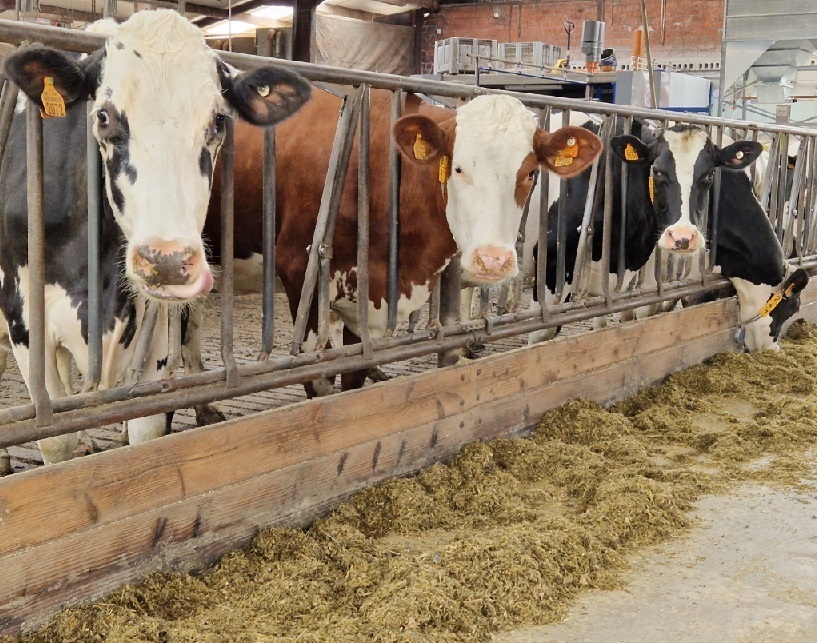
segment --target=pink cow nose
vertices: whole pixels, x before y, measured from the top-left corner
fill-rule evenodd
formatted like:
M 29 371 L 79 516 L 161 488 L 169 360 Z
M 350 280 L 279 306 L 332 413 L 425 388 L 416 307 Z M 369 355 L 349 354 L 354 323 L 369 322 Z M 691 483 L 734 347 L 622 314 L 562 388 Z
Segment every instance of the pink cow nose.
M 689 252 L 695 252 L 698 248 L 700 236 L 697 230 L 694 228 L 678 226 L 670 226 L 665 231 L 664 235 L 667 248 L 674 251 Z
M 477 248 L 474 252 L 473 261 L 477 269 L 476 274 L 481 277 L 488 279 L 497 280 L 503 279 L 511 273 L 516 261 L 516 256 L 514 250 L 495 246 L 485 246 Z
M 130 258 L 132 272 L 134 279 L 150 297 L 171 300 L 187 300 L 208 292 L 213 287 L 213 277 L 201 248 L 179 241 L 169 241 L 153 238 L 144 243 L 133 248 Z

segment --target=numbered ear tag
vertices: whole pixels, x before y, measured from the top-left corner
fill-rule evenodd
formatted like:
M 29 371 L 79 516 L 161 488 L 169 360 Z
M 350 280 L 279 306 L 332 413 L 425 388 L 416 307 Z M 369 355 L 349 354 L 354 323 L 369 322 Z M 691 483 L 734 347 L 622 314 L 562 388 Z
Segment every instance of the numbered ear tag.
M 783 297 L 780 293 L 776 293 L 771 296 L 767 302 L 759 312 L 757 317 L 763 317 L 767 316 L 776 308 L 778 304 L 782 301 Z
M 630 161 L 636 161 L 640 160 L 639 154 L 633 146 L 632 144 L 628 143 L 625 148 L 624 152 L 625 160 Z
M 65 117 L 66 113 L 64 100 L 54 86 L 54 81 L 53 77 L 44 77 L 44 89 L 41 95 L 41 100 L 43 104 L 43 108 L 42 112 L 44 117 Z
M 430 153 L 430 149 L 428 144 L 424 141 L 420 132 L 418 132 L 413 146 L 413 151 L 416 159 L 422 161 L 428 160 Z
M 649 196 L 651 203 L 654 203 L 654 179 L 651 175 L 649 178 L 648 188 L 649 190 Z
M 439 176 L 438 174 L 439 182 L 443 185 L 447 183 L 450 162 L 447 155 L 440 158 L 439 167 Z
M 573 161 L 578 155 L 579 151 L 579 147 L 575 138 L 573 137 L 569 137 L 564 148 L 560 150 L 554 161 L 555 167 L 563 167 L 571 165 Z

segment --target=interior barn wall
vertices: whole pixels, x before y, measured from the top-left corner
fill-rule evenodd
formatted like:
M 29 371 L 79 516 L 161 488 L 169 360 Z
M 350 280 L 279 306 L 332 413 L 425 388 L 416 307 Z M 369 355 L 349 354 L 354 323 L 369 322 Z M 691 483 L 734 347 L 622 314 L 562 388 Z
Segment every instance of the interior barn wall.
M 451 37 L 495 39 L 501 42 L 539 41 L 562 47 L 564 52 L 568 40 L 563 25 L 566 19 L 576 24 L 570 41 L 572 61 L 583 61 L 584 57 L 580 50 L 582 25 L 584 20 L 596 20 L 602 7 L 606 29 L 605 47 L 614 47 L 619 64 L 628 63 L 632 52 L 632 32 L 642 24 L 640 0 L 541 0 L 521 3 L 487 2 L 476 4 L 442 5 L 438 12 L 429 14 L 421 23 L 421 48 L 419 73 L 433 73 L 434 41 Z M 724 0 L 646 0 L 650 29 L 652 56 L 659 62 L 683 57 L 691 61 L 719 59 L 724 15 Z M 664 8 L 663 31 L 661 24 L 662 4 Z

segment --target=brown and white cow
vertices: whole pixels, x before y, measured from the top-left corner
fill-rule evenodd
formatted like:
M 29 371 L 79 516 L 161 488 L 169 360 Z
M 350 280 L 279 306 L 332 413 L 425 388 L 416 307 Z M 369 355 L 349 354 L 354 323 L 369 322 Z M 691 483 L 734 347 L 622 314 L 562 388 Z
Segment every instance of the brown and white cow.
M 583 128 L 568 127 L 551 134 L 537 127 L 536 116 L 517 99 L 506 95 L 482 95 L 455 110 L 428 106 L 414 97 L 407 98 L 403 116 L 390 132 L 390 93 L 381 90 L 371 93 L 370 212 L 370 303 L 368 325 L 372 336 L 382 336 L 386 328 L 388 243 L 389 143 L 392 134 L 408 162 L 403 162 L 400 201 L 399 283 L 398 320 L 403 320 L 425 303 L 443 268 L 460 251 L 464 276 L 477 283 L 496 284 L 518 273 L 515 243 L 524 204 L 540 165 L 564 178 L 577 174 L 596 158 L 602 147 L 598 137 Z M 277 224 L 276 267 L 295 317 L 326 175 L 341 102 L 340 98 L 319 90 L 297 115 L 276 128 Z M 345 326 L 344 342 L 358 342 L 356 242 L 357 234 L 357 142 L 354 143 L 333 242 L 331 306 Z M 246 266 L 257 264 L 261 248 L 261 137 L 257 131 L 237 123 L 236 140 L 236 256 Z M 204 233 L 214 242 L 215 255 L 219 254 L 219 183 L 217 179 Z M 316 348 L 317 309 L 313 305 L 308 323 L 304 350 Z M 344 374 L 341 385 L 344 389 L 360 387 L 366 372 Z

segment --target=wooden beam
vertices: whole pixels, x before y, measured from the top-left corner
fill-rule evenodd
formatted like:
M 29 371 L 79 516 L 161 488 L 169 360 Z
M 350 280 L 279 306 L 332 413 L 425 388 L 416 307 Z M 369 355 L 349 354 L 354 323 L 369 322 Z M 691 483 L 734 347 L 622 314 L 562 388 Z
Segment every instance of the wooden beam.
M 315 12 L 315 8 L 319 4 L 321 0 L 296 0 L 293 10 L 293 24 L 292 59 L 297 61 L 312 62 L 312 39 Z

